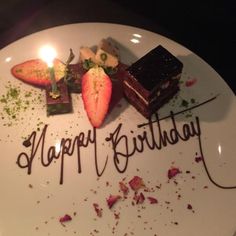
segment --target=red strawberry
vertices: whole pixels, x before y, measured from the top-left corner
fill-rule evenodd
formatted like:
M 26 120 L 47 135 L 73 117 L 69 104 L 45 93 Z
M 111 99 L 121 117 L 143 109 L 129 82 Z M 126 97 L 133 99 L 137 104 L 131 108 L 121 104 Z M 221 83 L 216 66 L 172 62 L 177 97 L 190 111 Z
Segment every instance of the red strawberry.
M 89 119 L 91 123 L 94 127 L 100 127 L 108 111 L 112 90 L 112 83 L 110 79 L 106 73 L 104 71 L 102 67 L 93 67 L 87 72 L 83 75 L 82 80 L 82 97 L 84 104 L 85 109 L 87 113 Z
M 51 83 L 50 78 L 49 72 L 47 64 L 40 59 L 31 59 L 33 60 L 26 61 L 22 63 L 15 65 L 11 70 L 12 74 L 17 78 L 25 82 L 36 86 L 43 87 L 50 84 Z M 54 62 L 55 77 L 56 81 L 60 80 L 64 75 L 65 65 L 64 63 L 57 59 L 55 59 Z

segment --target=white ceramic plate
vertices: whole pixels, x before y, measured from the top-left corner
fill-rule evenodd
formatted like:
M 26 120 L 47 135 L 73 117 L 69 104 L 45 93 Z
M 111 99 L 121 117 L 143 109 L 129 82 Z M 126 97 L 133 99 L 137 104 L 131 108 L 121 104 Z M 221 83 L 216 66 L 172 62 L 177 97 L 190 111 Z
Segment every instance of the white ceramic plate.
M 0 203 L 0 236 L 65 235 L 119 235 L 197 236 L 201 235 L 214 236 L 232 236 L 236 228 L 236 171 L 235 144 L 236 136 L 235 121 L 236 111 L 235 96 L 216 72 L 195 54 L 178 44 L 164 37 L 141 29 L 120 25 L 93 23 L 67 25 L 54 28 L 31 35 L 13 43 L 0 51 L 0 119 L 1 132 L 0 137 L 0 184 L 1 188 Z M 122 62 L 130 64 L 159 44 L 163 45 L 183 62 L 184 66 L 180 93 L 176 99 L 163 107 L 159 112 L 159 127 L 153 116 L 153 136 L 148 125 L 141 127 L 137 126 L 148 122 L 136 110 L 123 99 L 119 103 L 108 116 L 102 128 L 96 130 L 96 137 L 85 113 L 80 95 L 72 95 L 74 113 L 47 117 L 46 112 L 44 91 L 21 82 L 13 77 L 10 72 L 12 66 L 29 59 L 38 58 L 38 49 L 46 43 L 55 47 L 58 53 L 58 58 L 65 61 L 71 47 L 76 55 L 75 62 L 78 58 L 78 53 L 81 46 L 94 46 L 103 38 L 111 37 L 118 43 Z M 123 181 L 128 186 L 129 181 L 134 176 L 141 177 L 147 188 L 139 190 L 146 197 L 144 203 L 138 205 L 133 199 L 134 193 L 131 189 L 125 199 L 119 189 L 119 182 Z M 56 145 L 56 153 L 63 138 L 67 140 L 65 146 L 75 144 L 73 154 L 69 156 L 60 154 L 57 160 L 48 161 L 48 150 Z M 109 210 L 106 200 L 111 195 L 119 194 L 123 197 Z M 147 142 L 143 142 L 143 152 L 136 151 L 128 159 L 125 154 L 133 152 L 135 140 L 139 149 L 142 145 L 139 137 L 144 137 L 146 131 Z M 181 173 L 169 180 L 166 174 L 171 167 L 179 168 Z M 163 131 L 172 134 L 177 144 L 164 143 Z M 33 136 L 29 148 L 25 147 L 22 143 L 30 134 L 35 134 L 35 143 L 33 147 Z M 16 88 L 20 92 L 19 97 L 14 98 L 12 93 L 5 103 L 3 97 Z M 58 219 L 68 213 L 73 219 L 61 225 Z M 93 206 L 96 202 L 103 210 L 102 218 L 97 216 Z M 194 107 L 189 112 L 181 113 L 186 107 L 181 106 L 183 99 L 188 102 L 188 108 Z M 184 82 L 190 79 L 196 79 L 196 83 L 188 88 Z M 149 204 L 148 196 L 158 199 L 158 204 Z M 172 118 L 164 118 L 170 115 L 170 110 L 177 114 Z M 105 139 L 113 134 L 113 144 Z M 105 168 L 101 177 L 97 176 L 96 165 L 99 173 Z M 194 158 L 202 156 L 204 160 L 197 162 Z M 7 113 L 8 111 L 16 116 L 12 119 Z M 89 135 L 90 140 L 86 148 L 81 145 L 86 144 Z M 156 146 L 153 151 L 150 146 L 155 142 Z M 22 105 L 29 102 L 24 110 Z M 124 147 L 127 141 L 128 150 Z M 185 132 L 185 141 L 181 140 L 184 136 Z M 174 130 L 173 120 L 176 126 Z

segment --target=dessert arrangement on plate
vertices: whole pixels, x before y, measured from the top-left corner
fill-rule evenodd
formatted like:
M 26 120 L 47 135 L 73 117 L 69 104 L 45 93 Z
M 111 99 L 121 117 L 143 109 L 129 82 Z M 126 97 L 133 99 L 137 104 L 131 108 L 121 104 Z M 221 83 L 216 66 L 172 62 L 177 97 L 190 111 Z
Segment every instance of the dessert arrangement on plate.
M 72 112 L 72 106 L 70 98 L 70 93 L 82 93 L 82 97 L 85 109 L 92 126 L 97 127 L 101 126 L 108 112 L 113 93 L 117 93 L 113 87 L 112 80 L 117 80 L 121 85 L 120 89 L 128 100 L 144 117 L 148 118 L 173 97 L 179 91 L 179 83 L 183 66 L 181 62 L 166 49 L 160 45 L 149 52 L 130 66 L 126 66 L 119 61 L 119 55 L 118 48 L 110 41 L 103 39 L 97 47 L 96 52 L 87 47 L 81 47 L 79 61 L 77 64 L 70 64 L 74 57 L 72 50 L 65 64 L 58 59 L 52 58 L 53 68 L 47 67 L 47 64 L 41 59 L 30 60 L 17 65 L 12 68 L 12 74 L 17 78 L 27 83 L 37 86 L 46 88 L 47 114 L 52 115 Z M 42 55 L 46 62 L 50 52 L 50 48 L 45 51 L 46 55 Z
M 122 52 L 122 46 L 113 38 L 103 37 L 94 44 L 88 47 L 85 40 L 74 50 L 75 44 L 69 45 L 68 51 L 63 51 L 64 57 L 48 45 L 40 49 L 38 57 L 32 58 L 26 56 L 19 60 L 10 59 L 8 74 L 11 80 L 0 84 L 0 102 L 2 127 L 0 141 L 2 151 L 9 154 L 0 160 L 1 167 L 4 171 L 0 172 L 0 178 L 3 190 L 3 200 L 0 206 L 0 235 L 2 228 L 11 236 L 18 232 L 23 235 L 117 235 L 121 236 L 140 235 L 162 236 L 167 235 L 182 235 L 207 232 L 212 236 L 217 232 L 208 227 L 201 228 L 202 221 L 217 213 L 223 196 L 231 203 L 235 196 L 224 190 L 235 190 L 234 181 L 220 181 L 217 174 L 221 169 L 225 170 L 226 162 L 208 160 L 213 153 L 207 139 L 205 121 L 206 111 L 215 105 L 221 95 L 210 89 L 203 95 L 195 90 L 195 86 L 204 87 L 206 78 L 197 79 L 198 72 L 191 73 L 191 60 L 180 56 L 162 40 L 158 40 L 128 63 Z M 207 201 L 213 192 L 215 197 L 214 201 Z M 233 208 L 223 205 L 233 215 Z M 210 220 L 208 225 L 215 225 Z M 10 217 L 13 222 L 6 221 Z M 61 36 L 56 33 L 56 39 Z

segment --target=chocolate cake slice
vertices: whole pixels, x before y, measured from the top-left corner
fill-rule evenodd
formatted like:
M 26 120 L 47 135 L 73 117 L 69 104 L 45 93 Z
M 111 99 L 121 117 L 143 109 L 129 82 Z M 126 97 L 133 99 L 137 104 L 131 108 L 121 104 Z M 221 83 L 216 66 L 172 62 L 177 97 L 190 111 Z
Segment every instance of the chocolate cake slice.
M 162 106 L 167 102 L 178 92 L 179 88 L 179 80 L 181 76 L 183 65 L 179 60 L 166 49 L 160 45 L 159 45 L 141 58 L 129 67 L 127 69 L 125 78 L 123 84 L 124 93 L 129 102 L 142 114 L 147 118 L 148 118 Z

